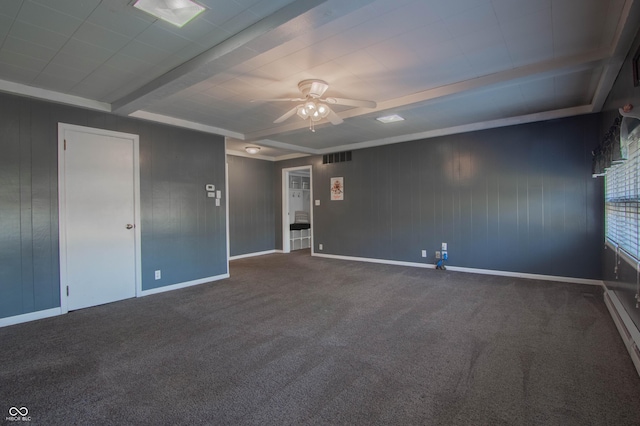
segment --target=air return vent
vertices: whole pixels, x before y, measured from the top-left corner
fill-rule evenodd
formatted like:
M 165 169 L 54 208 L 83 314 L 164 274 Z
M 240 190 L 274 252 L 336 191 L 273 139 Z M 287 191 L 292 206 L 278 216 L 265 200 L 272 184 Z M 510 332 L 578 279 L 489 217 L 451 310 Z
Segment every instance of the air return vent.
M 323 155 L 323 164 L 337 163 L 340 162 L 351 161 L 352 159 L 352 152 L 350 151 L 346 151 L 344 152 L 335 153 L 327 154 Z

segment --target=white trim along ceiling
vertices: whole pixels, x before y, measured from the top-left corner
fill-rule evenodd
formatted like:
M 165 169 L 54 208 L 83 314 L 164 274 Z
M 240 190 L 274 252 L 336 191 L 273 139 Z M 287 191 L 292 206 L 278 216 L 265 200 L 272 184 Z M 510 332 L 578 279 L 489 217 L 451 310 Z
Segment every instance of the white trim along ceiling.
M 15 0 L 0 2 L 0 91 L 199 130 L 225 136 L 229 153 L 239 154 L 248 144 L 261 146 L 260 159 L 274 160 L 353 149 L 476 130 L 600 112 L 632 43 L 640 24 L 640 0 L 197 0 L 206 10 L 180 29 L 133 7 L 134 0 Z M 263 99 L 300 98 L 299 81 L 319 78 L 330 85 L 324 96 L 376 101 L 376 108 L 336 104 L 330 107 L 344 123 L 333 125 L 325 119 L 315 123 L 315 132 L 310 131 L 308 122 L 295 115 L 276 124 L 275 120 L 297 105 L 295 101 L 268 102 Z M 395 113 L 405 120 L 383 125 L 376 118 Z

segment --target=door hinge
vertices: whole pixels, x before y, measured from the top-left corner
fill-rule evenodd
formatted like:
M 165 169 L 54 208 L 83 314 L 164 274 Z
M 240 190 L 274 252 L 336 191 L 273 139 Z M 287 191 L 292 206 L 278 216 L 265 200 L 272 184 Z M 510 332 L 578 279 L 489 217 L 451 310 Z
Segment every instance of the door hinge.
M 66 295 L 69 296 L 69 286 L 66 286 Z
M 68 149 L 67 148 L 67 142 L 65 138 L 64 143 L 64 150 Z

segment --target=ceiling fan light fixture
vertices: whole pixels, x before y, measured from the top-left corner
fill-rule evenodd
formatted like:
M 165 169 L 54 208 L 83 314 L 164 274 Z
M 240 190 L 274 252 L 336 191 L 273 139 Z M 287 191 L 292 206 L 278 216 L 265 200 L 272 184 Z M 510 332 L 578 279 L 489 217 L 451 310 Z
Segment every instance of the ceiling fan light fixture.
M 322 103 L 321 103 L 319 104 L 318 105 L 317 110 L 320 115 L 322 118 L 326 118 L 327 117 L 329 113 L 329 109 L 327 105 Z
M 246 148 L 245 146 L 245 151 L 249 154 L 256 154 L 259 152 L 261 148 L 257 146 L 247 146 Z
M 311 101 L 309 101 L 305 103 L 304 107 L 308 115 L 312 115 L 317 109 L 315 102 Z
M 301 105 L 297 107 L 297 115 L 303 119 L 307 119 L 309 116 L 309 114 L 305 108 L 305 106 L 303 105 Z
M 198 4 L 191 0 L 137 0 L 133 6 L 138 9 L 142 10 L 158 18 L 168 22 L 178 27 L 182 27 L 206 9 L 206 8 Z
M 302 98 L 288 98 L 264 99 L 264 101 L 280 101 L 303 102 L 290 109 L 274 121 L 275 125 L 281 123 L 288 119 L 294 115 L 298 115 L 303 120 L 309 119 L 309 129 L 315 133 L 314 125 L 326 117 L 332 125 L 339 125 L 345 121 L 326 104 L 344 105 L 348 106 L 366 108 L 376 108 L 378 104 L 374 101 L 361 100 L 344 98 L 322 97 L 329 86 L 325 81 L 314 79 L 301 80 L 298 84 L 298 88 L 304 97 Z

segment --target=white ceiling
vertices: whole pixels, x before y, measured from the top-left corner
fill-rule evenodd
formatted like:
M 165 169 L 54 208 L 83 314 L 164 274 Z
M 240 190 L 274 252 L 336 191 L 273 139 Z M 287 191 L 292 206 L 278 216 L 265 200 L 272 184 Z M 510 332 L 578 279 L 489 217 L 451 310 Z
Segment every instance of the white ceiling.
M 242 150 L 247 144 L 263 146 L 262 158 L 276 159 L 297 153 L 317 154 L 426 137 L 600 111 L 640 24 L 639 0 L 198 0 L 208 10 L 180 29 L 132 7 L 133 0 L 1 0 L 0 5 L 0 90 L 147 119 L 166 122 L 228 136 L 228 149 Z M 376 109 L 337 106 L 333 108 L 345 121 L 337 126 L 321 121 L 311 133 L 308 124 L 295 115 L 279 125 L 272 122 L 297 104 L 286 102 L 250 102 L 254 99 L 300 97 L 297 82 L 313 77 L 330 83 L 326 96 L 373 100 L 379 104 Z M 406 121 L 384 125 L 374 118 L 392 113 L 402 114 Z

